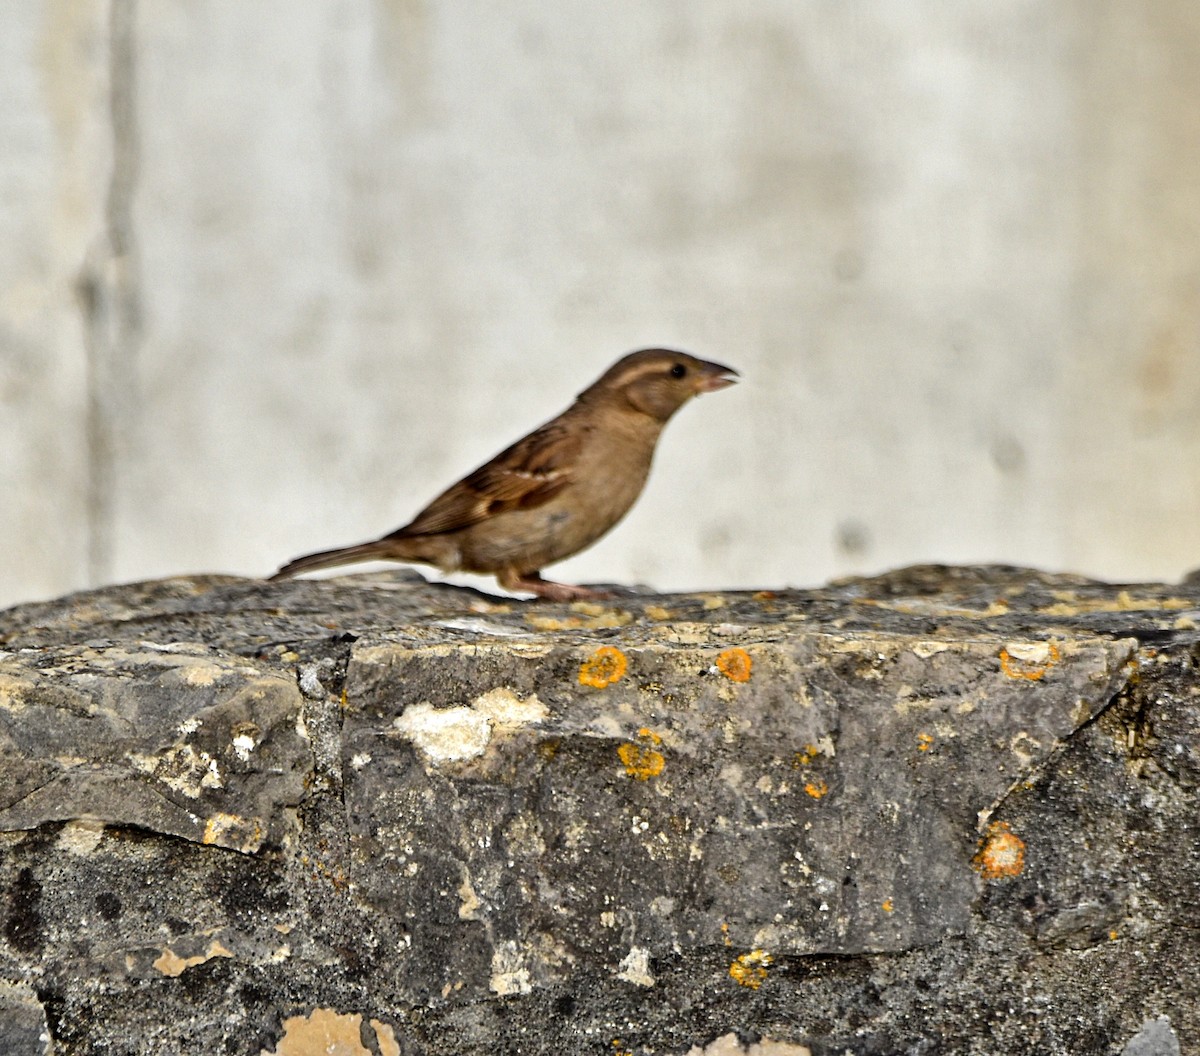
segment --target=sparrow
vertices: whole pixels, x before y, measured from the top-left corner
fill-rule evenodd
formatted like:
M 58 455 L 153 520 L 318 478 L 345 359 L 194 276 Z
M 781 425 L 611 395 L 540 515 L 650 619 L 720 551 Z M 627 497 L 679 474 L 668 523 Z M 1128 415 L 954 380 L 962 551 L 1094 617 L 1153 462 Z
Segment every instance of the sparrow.
M 408 524 L 377 540 L 301 556 L 282 566 L 270 579 L 278 580 L 308 571 L 354 562 L 385 560 L 432 565 L 444 572 L 461 571 L 494 575 L 502 588 L 553 600 L 587 599 L 608 596 L 595 589 L 543 580 L 541 570 L 594 544 L 621 520 L 644 489 L 659 436 L 668 420 L 693 397 L 735 384 L 736 370 L 677 351 L 656 348 L 635 351 L 620 359 L 579 395 L 567 410 L 534 430 L 439 495 Z

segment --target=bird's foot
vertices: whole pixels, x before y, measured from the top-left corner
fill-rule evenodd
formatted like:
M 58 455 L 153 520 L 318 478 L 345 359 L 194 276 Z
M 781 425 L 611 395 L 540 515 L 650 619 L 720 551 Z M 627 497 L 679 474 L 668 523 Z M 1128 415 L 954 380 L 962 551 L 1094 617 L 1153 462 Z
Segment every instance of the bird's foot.
M 497 577 L 501 586 L 508 590 L 530 592 L 541 598 L 553 601 L 600 600 L 613 597 L 610 592 L 577 585 L 564 584 L 546 580 L 537 573 L 523 575 L 516 573 L 506 573 Z

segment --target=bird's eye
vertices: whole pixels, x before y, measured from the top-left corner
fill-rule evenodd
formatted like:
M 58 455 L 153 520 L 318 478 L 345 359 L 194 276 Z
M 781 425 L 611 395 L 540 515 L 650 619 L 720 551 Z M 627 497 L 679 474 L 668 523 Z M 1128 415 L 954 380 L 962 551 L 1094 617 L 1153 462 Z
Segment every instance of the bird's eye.
M 682 364 L 676 364 L 670 368 L 670 375 L 675 378 L 681 378 L 685 376 L 687 372 L 686 366 Z

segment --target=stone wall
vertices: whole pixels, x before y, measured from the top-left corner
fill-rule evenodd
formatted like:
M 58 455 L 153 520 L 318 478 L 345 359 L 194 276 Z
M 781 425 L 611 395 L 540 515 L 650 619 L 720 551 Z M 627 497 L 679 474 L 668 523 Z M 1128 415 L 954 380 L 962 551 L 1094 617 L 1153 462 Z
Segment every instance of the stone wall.
M 1171 1056 L 1200 1039 L 1200 948 L 1195 939 L 1200 731 L 1195 702 L 1200 588 L 1106 584 L 1009 568 L 920 567 L 813 591 L 623 596 L 604 604 L 516 604 L 398 574 L 270 584 L 214 575 L 121 586 L 0 612 L 0 1049 L 8 1056 L 231 1053 L 456 1056 L 499 1053 L 720 1054 L 967 1053 L 1100 1053 Z

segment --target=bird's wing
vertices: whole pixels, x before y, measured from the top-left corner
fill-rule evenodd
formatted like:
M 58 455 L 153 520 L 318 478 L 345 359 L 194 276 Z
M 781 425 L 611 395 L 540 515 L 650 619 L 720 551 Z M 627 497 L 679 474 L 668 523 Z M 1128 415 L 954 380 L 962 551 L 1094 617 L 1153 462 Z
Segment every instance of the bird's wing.
M 548 501 L 570 484 L 582 442 L 581 434 L 557 419 L 536 430 L 504 451 L 436 498 L 407 525 L 394 533 L 393 537 L 446 533 L 461 530 L 503 513 L 521 509 L 532 509 Z

